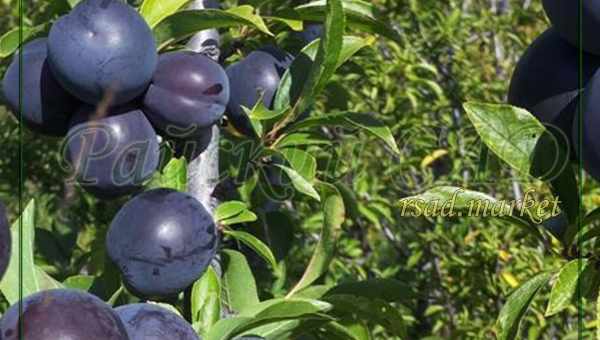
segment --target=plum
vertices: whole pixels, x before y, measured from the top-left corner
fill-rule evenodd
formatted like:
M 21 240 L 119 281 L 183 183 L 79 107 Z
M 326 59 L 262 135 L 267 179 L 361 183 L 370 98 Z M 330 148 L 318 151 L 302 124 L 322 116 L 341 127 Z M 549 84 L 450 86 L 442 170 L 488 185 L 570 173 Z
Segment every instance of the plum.
M 575 46 L 581 46 L 584 51 L 598 55 L 600 55 L 600 42 L 596 37 L 597 29 L 600 25 L 600 1 L 596 0 L 575 1 L 555 0 L 543 0 L 543 6 L 547 15 L 553 26 L 561 36 Z M 580 44 L 580 27 L 582 32 L 583 44 Z M 579 16 L 580 10 L 582 14 L 580 23 Z
M 317 39 L 321 38 L 323 31 L 323 25 L 319 23 L 307 23 L 304 27 L 303 31 L 302 31 L 298 33 L 298 37 L 304 41 L 305 43 L 309 43 Z
M 229 78 L 230 88 L 230 98 L 226 113 L 227 118 L 234 128 L 243 134 L 250 137 L 254 135 L 249 119 L 242 108 L 243 105 L 251 110 L 263 94 L 263 102 L 267 108 L 272 108 L 274 98 L 282 76 L 285 71 L 290 65 L 293 59 L 291 55 L 274 47 L 268 46 L 252 52 L 244 59 L 227 67 L 226 72 Z
M 48 60 L 51 70 L 63 87 L 79 99 L 90 104 L 98 104 L 103 98 L 112 105 L 124 104 L 141 95 L 146 89 L 151 79 L 157 64 L 157 56 L 156 45 L 150 28 L 138 12 L 128 5 L 118 0 L 83 0 L 74 7 L 72 11 L 55 22 L 50 31 L 48 41 Z
M 221 66 L 210 58 L 198 53 L 184 51 L 165 53 L 160 56 L 158 65 L 150 86 L 143 100 L 145 113 L 155 127 L 170 137 L 186 137 L 181 134 L 193 135 L 198 134 L 205 129 L 219 122 L 223 115 L 229 98 L 229 79 Z
M 142 111 L 131 106 L 115 107 L 105 112 L 94 112 L 93 107 L 85 106 L 72 117 L 71 127 L 65 140 L 66 158 L 75 171 L 76 179 L 85 190 L 102 199 L 109 199 L 135 192 L 140 189 L 146 180 L 150 178 L 158 167 L 160 157 L 160 153 L 157 135 Z
M 580 90 L 579 57 L 579 51 L 561 38 L 555 29 L 550 28 L 533 42 L 521 58 L 512 76 L 508 97 L 509 103 L 528 110 L 542 122 L 556 127 L 566 136 L 570 138 L 573 121 L 575 114 L 577 98 Z M 588 82 L 600 64 L 600 57 L 584 54 L 581 66 L 581 76 L 584 84 Z
M 141 303 L 124 305 L 115 309 L 115 310 L 123 322 L 131 340 L 199 340 L 198 336 L 192 327 L 182 318 L 178 315 L 166 309 L 155 304 Z
M 37 340 L 62 339 L 77 340 L 129 340 L 126 329 L 119 317 L 111 307 L 98 298 L 83 291 L 68 289 L 55 289 L 40 292 L 26 297 L 22 302 L 21 318 L 23 326 L 22 335 L 19 329 L 20 304 L 15 304 L 9 308 L 0 321 L 0 332 L 2 340 L 14 340 L 18 339 Z
M 190 195 L 170 189 L 160 188 L 144 192 L 136 196 L 125 204 L 113 219 L 106 238 L 107 253 L 111 259 L 119 268 L 128 289 L 139 297 L 153 299 L 170 299 L 187 288 L 203 274 L 214 256 L 217 248 L 217 233 L 214 221 L 203 205 Z
M 7 216 L 6 208 L 2 202 L 0 202 L 0 280 L 1 280 L 8 267 L 10 261 L 11 249 L 11 239 L 10 226 L 8 221 Z M 1 340 L 1 334 L 0 337 Z
M 22 51 L 15 55 L 4 76 L 2 84 L 3 94 L 10 108 L 18 120 L 19 114 L 20 72 L 22 73 L 22 111 L 23 123 L 31 129 L 36 132 L 53 136 L 64 136 L 68 129 L 70 116 L 81 103 L 61 87 L 50 71 L 47 61 L 47 39 L 41 38 L 31 41 L 23 46 Z M 20 70 L 20 57 L 19 53 L 22 53 L 23 66 Z
M 600 181 L 600 142 L 598 142 L 598 137 L 597 128 L 600 123 L 600 72 L 596 72 L 594 76 L 590 81 L 584 91 L 582 106 L 580 112 L 582 117 L 577 117 L 574 122 L 573 127 L 573 144 L 580 147 L 575 148 L 579 156 L 582 160 L 582 167 L 595 179 Z M 581 140 L 581 145 L 578 144 Z

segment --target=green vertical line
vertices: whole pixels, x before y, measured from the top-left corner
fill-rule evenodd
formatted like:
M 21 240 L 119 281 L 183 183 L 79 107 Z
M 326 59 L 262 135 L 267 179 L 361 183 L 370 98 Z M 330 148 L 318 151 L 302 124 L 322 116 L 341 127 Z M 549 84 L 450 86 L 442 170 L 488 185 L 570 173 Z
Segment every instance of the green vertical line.
M 18 156 L 19 166 L 18 176 L 19 178 L 18 188 L 19 204 L 19 213 L 21 214 L 21 218 L 19 218 L 18 232 L 19 242 L 19 263 L 18 278 L 19 286 L 18 290 L 19 300 L 18 306 L 19 316 L 23 315 L 23 243 L 23 220 L 22 216 L 23 208 L 24 163 L 23 160 L 24 156 L 23 147 L 23 101 L 24 97 L 23 74 L 23 44 L 24 22 L 24 0 L 18 0 L 19 14 L 19 47 L 18 51 L 19 55 L 19 122 L 18 126 L 19 140 Z M 18 325 L 19 331 L 19 339 L 24 340 L 24 322 L 22 317 L 19 317 Z
M 582 147 L 583 133 L 582 129 L 583 123 L 583 98 L 586 92 L 580 92 L 578 103 L 578 108 L 576 113 L 579 117 L 578 122 L 578 132 L 579 130 L 577 152 L 578 150 L 579 183 L 579 212 L 577 220 L 578 237 L 577 241 L 578 257 L 578 270 L 580 274 L 583 270 L 582 245 L 581 230 L 583 217 L 585 213 L 583 203 L 583 178 L 584 178 L 582 162 L 583 162 Z M 579 0 L 578 26 L 578 31 L 579 67 L 579 88 L 584 89 L 583 72 L 583 31 L 582 27 L 583 17 L 583 0 Z M 578 281 L 577 286 L 577 299 L 578 321 L 578 339 L 583 340 L 584 312 L 583 299 L 581 289 L 581 281 Z

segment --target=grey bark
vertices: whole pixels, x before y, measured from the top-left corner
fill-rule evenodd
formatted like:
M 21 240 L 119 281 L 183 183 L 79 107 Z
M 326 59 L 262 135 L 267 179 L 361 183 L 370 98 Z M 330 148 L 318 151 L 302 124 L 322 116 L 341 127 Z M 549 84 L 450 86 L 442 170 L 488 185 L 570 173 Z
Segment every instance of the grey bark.
M 213 197 L 213 193 L 218 183 L 219 177 L 219 145 L 220 133 L 219 126 L 215 125 L 211 129 L 212 134 L 210 142 L 205 150 L 194 158 L 188 165 L 188 189 L 189 193 L 201 202 L 212 215 L 219 202 Z M 187 44 L 187 48 L 193 51 L 205 54 L 217 62 L 220 54 L 219 45 L 219 34 L 216 28 L 199 32 L 193 36 Z M 195 0 L 190 3 L 189 9 L 205 9 L 204 0 Z M 203 144 L 202 141 L 198 141 L 199 145 Z

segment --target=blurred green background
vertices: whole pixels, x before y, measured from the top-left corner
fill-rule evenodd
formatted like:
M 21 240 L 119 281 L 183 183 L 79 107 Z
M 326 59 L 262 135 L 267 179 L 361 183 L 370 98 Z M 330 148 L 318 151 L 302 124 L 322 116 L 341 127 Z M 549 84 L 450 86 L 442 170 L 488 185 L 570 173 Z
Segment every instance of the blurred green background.
M 540 196 L 550 195 L 542 182 L 516 177 L 508 167 L 491 158 L 488 171 L 479 171 L 480 143 L 461 107 L 468 100 L 505 103 L 511 73 L 518 59 L 530 42 L 549 26 L 539 0 L 378 0 L 373 2 L 401 33 L 403 40 L 401 45 L 381 39 L 343 66 L 320 99 L 315 114 L 344 110 L 373 113 L 391 127 L 401 151 L 399 158 L 373 138 L 363 134 L 333 131 L 345 135 L 340 146 L 324 151 L 338 153 L 334 171 L 326 171 L 321 163 L 319 175 L 333 177 L 355 193 L 357 205 L 347 207 L 349 218 L 346 223 L 337 256 L 325 280 L 332 282 L 380 277 L 394 278 L 406 283 L 417 299 L 398 306 L 407 322 L 412 339 L 480 339 L 493 337 L 493 325 L 506 296 L 523 280 L 542 270 L 557 269 L 563 260 L 550 256 L 536 240 L 526 237 L 520 229 L 502 222 L 473 218 L 451 220 L 402 217 L 394 205 L 398 199 L 420 192 L 434 185 L 449 184 L 483 191 L 501 199 L 515 199 L 531 188 Z M 66 180 L 68 174 L 60 167 L 60 140 L 41 137 L 23 129 L 24 183 L 24 200 L 35 198 L 38 205 L 38 223 L 36 232 L 37 260 L 50 274 L 60 280 L 77 273 L 99 273 L 104 269 L 103 237 L 110 220 L 123 201 L 105 202 L 97 201 Z M 276 252 L 287 262 L 287 282 L 294 282 L 302 273 L 319 230 L 318 219 L 310 205 L 298 201 L 293 208 L 269 216 L 279 235 Z M 0 107 L 0 199 L 9 205 L 11 221 L 16 218 L 18 209 L 19 157 L 19 131 L 17 122 L 5 107 Z M 534 303 L 533 313 L 528 313 L 522 328 L 522 339 L 576 339 L 577 316 L 575 307 L 548 319 L 543 318 L 545 303 Z M 55 17 L 68 8 L 66 1 L 25 1 L 25 24 L 34 25 Z M 274 282 L 261 261 L 248 252 L 263 296 L 275 295 L 286 282 Z M 18 20 L 17 0 L 1 0 L 0 5 L 0 34 L 16 27 Z M 592 207 L 600 201 L 600 195 L 594 184 L 586 186 L 585 204 Z M 248 40 L 243 50 L 268 42 L 258 35 Z M 224 33 L 225 46 L 236 41 L 234 31 Z M 385 329 L 377 328 L 375 338 L 386 339 Z M 590 309 L 585 326 L 591 330 L 594 326 Z M 287 34 L 280 31 L 276 42 L 285 43 Z M 5 58 L 0 65 L 2 75 L 10 60 Z M 273 6 L 285 6 L 285 1 L 273 1 Z

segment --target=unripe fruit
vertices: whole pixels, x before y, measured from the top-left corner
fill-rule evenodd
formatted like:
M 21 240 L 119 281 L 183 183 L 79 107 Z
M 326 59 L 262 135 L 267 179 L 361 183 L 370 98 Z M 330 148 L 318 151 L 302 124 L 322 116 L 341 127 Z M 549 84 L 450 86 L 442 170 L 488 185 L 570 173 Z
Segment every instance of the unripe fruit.
M 65 135 L 68 129 L 70 116 L 81 103 L 61 87 L 52 74 L 47 63 L 47 39 L 41 38 L 25 44 L 22 49 L 23 66 L 20 71 L 20 57 L 19 53 L 15 54 L 4 76 L 2 84 L 2 92 L 11 110 L 18 119 L 20 103 L 19 95 L 20 91 L 22 95 L 22 115 L 24 124 L 34 131 L 44 134 L 55 136 Z M 19 85 L 21 71 L 22 75 L 22 86 Z
M 3 340 L 15 340 L 19 339 L 36 340 L 64 339 L 73 340 L 129 340 L 126 329 L 118 316 L 111 307 L 95 296 L 79 290 L 57 289 L 45 291 L 28 296 L 23 301 L 22 309 L 23 333 L 19 332 L 19 304 L 12 305 L 3 316 L 0 322 L 0 330 Z
M 158 66 L 148 91 L 144 97 L 145 112 L 150 120 L 157 128 L 168 136 L 182 138 L 200 134 L 202 130 L 219 122 L 222 117 L 229 98 L 229 81 L 225 72 L 219 64 L 206 56 L 192 52 L 171 52 L 160 56 Z
M 136 192 L 141 188 L 145 181 L 149 179 L 158 167 L 160 156 L 159 146 L 156 133 L 142 111 L 128 106 L 113 108 L 106 112 L 94 112 L 94 108 L 86 106 L 74 116 L 65 142 L 67 159 L 75 171 L 76 179 L 85 190 L 100 198 L 109 199 Z
M 123 322 L 131 340 L 199 340 L 199 337 L 189 323 L 178 315 L 166 309 L 155 304 L 141 303 L 136 304 L 130 304 L 116 308 L 115 310 Z
M 184 290 L 195 282 L 203 273 L 210 263 L 217 249 L 217 232 L 213 219 L 200 202 L 188 194 L 169 189 L 155 189 L 139 194 L 124 205 L 112 221 L 106 240 L 107 253 L 114 263 L 120 268 L 125 284 L 131 292 L 143 298 L 156 299 L 171 298 Z
M 57 79 L 65 89 L 78 98 L 90 104 L 97 104 L 104 98 L 112 105 L 120 105 L 130 101 L 145 91 L 156 67 L 157 59 L 156 45 L 150 28 L 137 11 L 119 0 L 83 0 L 68 14 L 56 21 L 50 31 L 48 41 L 48 59 L 50 67 Z

